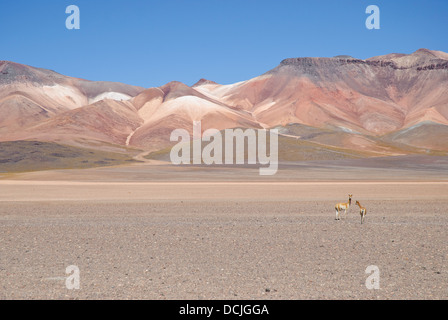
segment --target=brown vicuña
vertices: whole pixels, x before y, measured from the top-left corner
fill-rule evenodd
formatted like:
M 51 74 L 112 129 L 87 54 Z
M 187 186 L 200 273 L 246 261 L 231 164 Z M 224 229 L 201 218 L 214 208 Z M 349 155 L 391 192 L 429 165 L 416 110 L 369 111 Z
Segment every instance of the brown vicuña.
M 360 201 L 356 201 L 356 205 L 358 205 L 360 209 L 361 223 L 362 224 L 367 211 L 365 207 L 362 206 L 359 202 Z
M 336 220 L 340 220 L 340 213 L 343 209 L 344 211 L 345 216 L 347 215 L 347 211 L 349 208 L 351 204 L 351 202 L 352 194 L 348 194 L 349 198 L 347 203 L 339 203 L 335 205 L 336 215 Z

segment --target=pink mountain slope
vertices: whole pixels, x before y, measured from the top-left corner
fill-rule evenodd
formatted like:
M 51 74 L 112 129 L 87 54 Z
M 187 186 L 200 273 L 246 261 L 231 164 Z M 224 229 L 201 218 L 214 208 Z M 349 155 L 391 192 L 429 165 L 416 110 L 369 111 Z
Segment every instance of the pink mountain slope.
M 150 150 L 160 149 L 170 144 L 169 140 L 172 130 L 182 128 L 192 132 L 193 121 L 201 121 L 203 131 L 212 128 L 220 130 L 228 128 L 263 128 L 284 127 L 285 136 L 298 129 L 290 126 L 297 123 L 313 131 L 311 141 L 324 145 L 397 154 L 397 144 L 439 150 L 448 150 L 446 143 L 434 143 L 435 139 L 446 141 L 448 122 L 448 53 L 421 49 L 411 54 L 390 54 L 362 60 L 346 56 L 327 58 L 297 58 L 285 59 L 275 68 L 256 78 L 224 86 L 203 78 L 191 87 L 179 82 L 171 82 L 161 87 L 145 89 L 118 83 L 96 82 L 63 76 L 55 72 L 4 61 L 0 62 L 0 141 L 31 139 L 72 143 L 95 141 Z M 296 135 L 302 140 L 306 136 Z

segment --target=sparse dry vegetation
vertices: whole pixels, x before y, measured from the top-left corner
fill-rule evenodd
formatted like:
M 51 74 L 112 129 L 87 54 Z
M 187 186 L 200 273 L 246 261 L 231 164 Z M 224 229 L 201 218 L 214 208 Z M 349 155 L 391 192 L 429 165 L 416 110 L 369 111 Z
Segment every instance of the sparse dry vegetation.
M 12 142 L 0 142 L 0 173 L 6 173 L 58 169 L 65 169 L 86 168 L 116 165 L 135 162 L 130 155 L 91 149 L 87 149 L 64 145 L 51 142 L 29 141 L 14 141 Z

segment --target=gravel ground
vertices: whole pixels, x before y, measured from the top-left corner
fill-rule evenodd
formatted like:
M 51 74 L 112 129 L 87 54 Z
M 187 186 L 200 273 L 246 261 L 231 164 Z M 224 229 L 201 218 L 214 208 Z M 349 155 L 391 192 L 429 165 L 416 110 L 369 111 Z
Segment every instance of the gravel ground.
M 413 200 L 410 194 L 408 200 L 368 200 L 361 203 L 369 209 L 365 222 L 361 225 L 357 207 L 352 206 L 345 220 L 335 222 L 333 208 L 336 201 L 276 201 L 246 200 L 213 201 L 209 200 L 93 201 L 20 201 L 2 202 L 0 208 L 0 299 L 448 299 L 448 199 Z M 80 269 L 80 290 L 70 290 L 65 287 L 66 268 L 74 264 Z M 367 289 L 365 283 L 370 274 L 366 273 L 366 268 L 372 264 L 379 268 L 379 289 Z

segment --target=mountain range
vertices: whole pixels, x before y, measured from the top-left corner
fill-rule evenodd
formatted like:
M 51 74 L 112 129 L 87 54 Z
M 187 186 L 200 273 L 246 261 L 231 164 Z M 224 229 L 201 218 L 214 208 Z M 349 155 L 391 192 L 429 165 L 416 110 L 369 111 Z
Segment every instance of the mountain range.
M 220 130 L 228 128 L 277 128 L 282 136 L 281 144 L 286 160 L 300 160 L 299 152 L 304 148 L 362 157 L 425 153 L 444 153 L 448 151 L 448 53 L 420 48 L 411 54 L 394 53 L 362 60 L 347 56 L 324 58 L 303 57 L 284 59 L 277 67 L 249 80 L 223 85 L 204 79 L 191 86 L 173 81 L 162 86 L 147 89 L 115 82 L 91 81 L 65 76 L 50 70 L 42 69 L 7 61 L 0 61 L 0 141 L 36 140 L 97 149 L 114 150 L 138 149 L 144 151 L 162 150 L 173 144 L 169 140 L 172 130 L 182 128 L 192 132 L 192 121 L 201 121 L 203 130 L 214 128 Z

